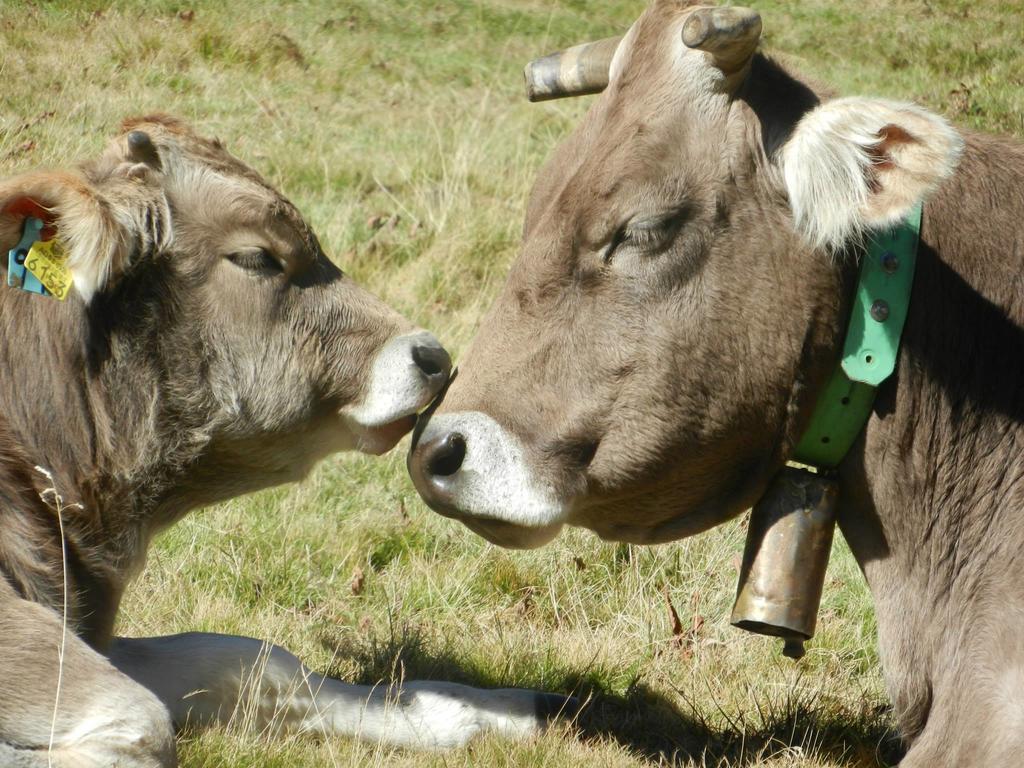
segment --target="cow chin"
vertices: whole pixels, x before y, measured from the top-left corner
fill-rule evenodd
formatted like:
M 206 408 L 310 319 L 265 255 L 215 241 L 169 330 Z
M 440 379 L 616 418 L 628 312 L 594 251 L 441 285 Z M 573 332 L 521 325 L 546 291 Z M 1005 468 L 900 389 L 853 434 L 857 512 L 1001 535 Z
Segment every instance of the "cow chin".
M 522 526 L 494 519 L 466 517 L 460 519 L 471 531 L 495 545 L 510 549 L 534 549 L 545 545 L 555 539 L 563 527 L 561 523 L 556 523 L 544 526 L 532 527 Z
M 407 415 L 375 428 L 364 428 L 356 425 L 353 431 L 355 435 L 355 449 L 360 452 L 372 455 L 382 455 L 389 451 L 415 426 L 416 415 Z

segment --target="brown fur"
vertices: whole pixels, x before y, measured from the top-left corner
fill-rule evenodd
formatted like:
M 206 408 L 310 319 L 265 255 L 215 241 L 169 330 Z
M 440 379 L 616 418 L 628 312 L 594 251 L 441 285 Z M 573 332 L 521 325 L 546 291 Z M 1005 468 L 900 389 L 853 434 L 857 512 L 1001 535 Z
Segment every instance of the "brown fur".
M 159 163 L 149 166 L 131 158 L 125 136 L 118 136 L 100 158 L 71 171 L 37 171 L 0 183 L 0 251 L 5 253 L 19 241 L 24 215 L 15 213 L 26 199 L 49 210 L 47 217 L 69 249 L 71 268 L 85 280 L 63 303 L 3 285 L 0 292 L 0 618 L 0 652 L 5 672 L 0 678 L 0 764 L 28 765 L 46 760 L 56 667 L 66 600 L 69 635 L 56 744 L 72 752 L 53 752 L 54 765 L 76 765 L 89 758 L 75 750 L 90 742 L 123 765 L 173 764 L 167 709 L 82 643 L 106 651 L 122 592 L 144 563 L 146 547 L 156 532 L 198 506 L 299 478 L 326 453 L 353 446 L 353 429 L 341 410 L 366 394 L 374 358 L 385 343 L 412 326 L 348 279 L 325 257 L 316 238 L 295 208 L 243 163 L 175 118 L 152 116 L 126 121 L 126 129 L 146 131 L 159 151 Z M 264 248 L 281 267 L 260 258 L 252 249 Z
M 741 89 L 729 99 L 695 88 L 665 49 L 685 3 L 660 0 L 638 21 L 621 72 L 541 172 L 529 202 L 522 251 L 436 415 L 483 411 L 518 439 L 537 482 L 571 504 L 568 520 L 611 539 L 653 543 L 698 533 L 741 512 L 755 501 L 794 448 L 842 342 L 856 259 L 810 248 L 796 230 L 779 169 L 779 154 L 803 115 L 825 98 L 758 54 Z M 1024 146 L 1009 140 L 970 134 L 957 173 L 926 203 L 918 270 L 897 373 L 882 386 L 870 424 L 842 466 L 842 527 L 866 575 L 877 603 L 882 657 L 900 728 L 911 743 L 905 767 L 1017 765 L 1024 743 L 1024 468 L 1020 456 L 1024 438 Z M 886 154 L 867 181 L 873 192 L 894 183 L 887 175 L 907 136 L 897 127 L 880 132 L 876 152 Z M 622 242 L 625 222 L 656 214 L 668 214 L 656 245 Z M 425 491 L 428 502 L 486 532 L 490 524 Z
M 125 242 L 103 290 L 85 307 L 75 295 L 64 304 L 11 289 L 0 291 L 5 382 L 0 393 L 0 436 L 11 481 L 4 484 L 29 499 L 45 480 L 31 469 L 35 463 L 54 473 L 55 486 L 68 503 L 80 502 L 83 508 L 67 512 L 66 533 L 81 579 L 106 583 L 108 604 L 93 610 L 88 638 L 97 645 L 105 644 L 123 583 L 140 565 L 151 534 L 196 506 L 297 478 L 331 447 L 329 415 L 361 394 L 372 354 L 406 322 L 346 279 L 326 258 L 299 213 L 246 166 L 172 117 L 126 120 L 128 128 L 145 128 L 163 148 L 168 168 L 145 179 L 126 177 L 123 138 L 80 172 L 36 173 L 4 182 L 0 209 L 15 195 L 29 194 L 59 212 L 67 196 L 87 199 L 103 218 L 92 225 L 112 230 L 124 219 L 167 216 L 154 202 L 169 193 L 174 217 L 115 237 Z M 0 548 L 22 558 L 38 548 L 36 569 L 53 569 L 53 513 L 41 513 L 37 496 L 33 512 L 5 504 L 5 515 L 18 515 L 19 525 L 0 525 Z M 224 258 L 225 249 L 246 241 L 267 245 L 286 262 L 287 289 L 274 276 L 250 276 Z M 174 228 L 173 249 L 158 252 L 150 229 Z M 4 222 L 7 233 L 20 230 L 20 219 Z M 4 252 L 18 239 L 8 234 L 0 246 Z

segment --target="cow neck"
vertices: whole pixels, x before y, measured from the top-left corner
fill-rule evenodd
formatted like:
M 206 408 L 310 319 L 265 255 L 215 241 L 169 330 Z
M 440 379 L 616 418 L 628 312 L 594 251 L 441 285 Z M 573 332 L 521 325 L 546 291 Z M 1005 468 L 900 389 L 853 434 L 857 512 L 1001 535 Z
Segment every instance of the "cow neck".
M 876 611 L 880 651 L 899 729 L 911 739 L 925 728 L 956 733 L 963 722 L 950 719 L 963 709 L 945 705 L 975 691 L 996 690 L 975 684 L 989 670 L 1012 670 L 1019 659 L 1021 614 L 1024 598 L 1020 577 L 1024 532 L 1021 522 L 1024 494 L 1024 357 L 1024 248 L 1020 247 L 1024 205 L 1024 147 L 1013 140 L 965 132 L 965 148 L 957 172 L 930 197 L 924 216 L 912 304 L 896 373 L 879 388 L 874 414 L 857 444 L 840 467 L 839 525 L 871 589 Z M 973 753 L 944 755 L 948 764 L 968 764 L 977 756 Z
M 40 475 L 39 489 L 52 485 L 68 509 L 65 523 L 70 538 L 80 531 L 104 551 L 96 558 L 120 571 L 135 569 L 145 522 L 164 493 L 176 483 L 181 472 L 195 457 L 191 444 L 171 455 L 160 439 L 160 421 L 186 425 L 180 431 L 190 437 L 205 414 L 166 415 L 176 405 L 168 396 L 160 360 L 151 355 L 155 343 L 124 344 L 117 338 L 92 331 L 88 314 L 77 301 L 63 302 L 4 286 L 0 294 L 0 317 L 7 339 L 2 352 L 4 385 L 0 391 L 0 431 L 7 433 L 31 466 L 40 466 L 52 476 L 52 482 Z M 151 340 L 162 330 L 154 324 L 145 335 Z M 108 534 L 95 539 L 96 530 Z M 104 343 L 109 349 L 97 351 Z
M 93 430 L 82 360 L 83 328 L 66 305 L 59 305 L 52 299 L 26 293 L 17 288 L 4 286 L 0 298 L 5 340 L 2 353 L 4 386 L 0 389 L 0 413 L 4 428 L 30 461 L 52 472 L 60 494 L 75 496 L 80 473 L 72 469 L 84 456 L 93 457 Z
M 917 204 L 900 224 L 888 230 L 872 234 L 862 257 L 841 357 L 817 401 L 809 423 L 796 447 L 792 458 L 795 462 L 829 470 L 837 468 L 870 418 L 879 385 L 891 376 L 895 369 L 902 332 L 909 309 L 922 217 L 922 204 Z
M 877 387 L 892 375 L 908 310 L 916 260 L 922 210 L 917 204 L 903 222 L 870 238 L 861 259 L 841 356 L 817 402 L 810 421 L 793 454 L 794 463 L 815 466 L 828 477 L 791 467 L 782 468 L 752 512 L 736 601 L 730 618 L 733 625 L 752 632 L 785 638 L 784 655 L 796 658 L 804 656 L 803 641 L 812 637 L 835 524 L 838 485 L 832 476 L 871 417 Z

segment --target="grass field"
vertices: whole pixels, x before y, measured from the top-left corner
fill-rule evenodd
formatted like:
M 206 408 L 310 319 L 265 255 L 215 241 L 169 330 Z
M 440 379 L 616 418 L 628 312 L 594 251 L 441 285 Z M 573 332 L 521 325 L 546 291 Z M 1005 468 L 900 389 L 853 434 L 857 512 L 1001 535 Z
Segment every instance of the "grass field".
M 158 539 L 145 573 L 125 601 L 119 631 L 132 636 L 198 629 L 245 634 L 281 643 L 318 670 L 360 682 L 421 677 L 577 692 L 593 701 L 578 729 L 560 729 L 523 746 L 489 738 L 450 754 L 417 754 L 349 741 L 250 733 L 240 726 L 182 737 L 180 753 L 185 766 L 645 766 L 656 765 L 877 766 L 896 757 L 879 669 L 870 597 L 844 544 L 836 542 L 816 638 L 799 664 L 778 656 L 779 643 L 733 630 L 727 623 L 744 535 L 741 520 L 691 540 L 649 549 L 608 544 L 575 530 L 545 549 L 524 554 L 496 549 L 422 506 L 404 472 L 404 444 L 383 460 L 341 455 L 324 463 L 307 482 L 198 512 Z M 256 167 L 298 204 L 338 262 L 419 324 L 432 329 L 458 356 L 515 254 L 526 195 L 541 161 L 587 107 L 587 99 L 531 106 L 522 98 L 521 65 L 557 47 L 623 31 L 644 6 L 636 0 L 306 0 L 295 2 L 3 2 L 0 8 L 0 67 L 4 91 L 0 121 L 0 172 L 69 162 L 96 151 L 126 115 L 162 110 L 185 116 Z M 797 67 L 843 92 L 915 99 L 963 125 L 1024 136 L 1024 49 L 1020 46 L 1023 0 L 979 3 L 957 0 L 763 1 L 766 49 L 788 54 Z M 684 632 L 673 636 L 668 601 L 680 615 Z

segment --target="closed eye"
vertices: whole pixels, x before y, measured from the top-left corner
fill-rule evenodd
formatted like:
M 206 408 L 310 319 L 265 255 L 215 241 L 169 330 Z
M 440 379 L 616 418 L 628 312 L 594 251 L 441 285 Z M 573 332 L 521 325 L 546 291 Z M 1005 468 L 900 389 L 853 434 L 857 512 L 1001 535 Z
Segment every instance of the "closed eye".
M 626 240 L 626 231 L 624 227 L 616 231 L 616 232 L 606 247 L 602 255 L 604 263 L 609 264 L 613 256 L 618 249 Z
M 633 219 L 619 229 L 605 250 L 604 261 L 608 263 L 616 251 L 625 247 L 632 247 L 644 255 L 652 256 L 661 253 L 672 244 L 688 217 L 688 209 L 684 208 L 653 216 Z
M 237 250 L 227 255 L 227 259 L 237 266 L 251 272 L 269 275 L 283 272 L 283 265 L 269 250 L 259 247 L 252 247 Z

